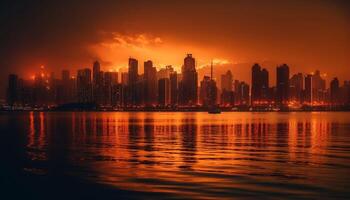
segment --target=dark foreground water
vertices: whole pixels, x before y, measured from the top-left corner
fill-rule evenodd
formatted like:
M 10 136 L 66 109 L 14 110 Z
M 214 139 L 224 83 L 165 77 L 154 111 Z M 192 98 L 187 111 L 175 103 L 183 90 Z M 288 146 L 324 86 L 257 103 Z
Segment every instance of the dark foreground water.
M 0 199 L 159 199 L 307 199 L 350 199 L 350 113 L 225 113 L 218 115 L 210 115 L 206 113 L 85 113 L 81 112 L 37 113 L 0 113 L 0 144 L 1 148 L 0 185 Z

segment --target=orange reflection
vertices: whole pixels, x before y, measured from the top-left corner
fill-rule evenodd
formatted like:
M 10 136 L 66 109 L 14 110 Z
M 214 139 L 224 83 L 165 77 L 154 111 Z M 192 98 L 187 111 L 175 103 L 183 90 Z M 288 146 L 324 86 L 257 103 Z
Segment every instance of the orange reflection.
M 210 115 L 206 113 L 145 113 L 79 112 L 67 115 L 58 113 L 34 113 L 29 113 L 30 125 L 28 146 L 39 151 L 32 153 L 32 159 L 55 159 L 58 155 L 71 164 L 91 175 L 83 177 L 91 181 L 111 185 L 118 188 L 137 191 L 173 192 L 194 186 L 210 188 L 221 188 L 238 187 L 245 190 L 264 191 L 267 186 L 261 187 L 251 185 L 249 181 L 252 176 L 257 181 L 266 182 L 280 178 L 287 177 L 296 182 L 300 181 L 305 172 L 299 169 L 301 162 L 303 167 L 328 165 L 334 161 L 330 154 L 329 148 L 335 141 L 331 136 L 334 131 L 338 131 L 340 125 L 345 118 L 343 114 L 315 113 L 224 113 L 220 115 Z M 199 193 L 187 189 L 184 194 L 200 198 Z M 307 175 L 313 177 L 319 176 L 318 172 L 310 170 Z M 49 142 L 46 136 L 49 130 L 55 141 Z M 51 131 L 59 124 L 60 132 Z M 57 150 L 48 151 L 49 147 L 42 144 L 46 144 Z M 38 127 L 39 134 L 36 134 L 35 127 Z M 177 183 L 187 183 L 183 186 Z

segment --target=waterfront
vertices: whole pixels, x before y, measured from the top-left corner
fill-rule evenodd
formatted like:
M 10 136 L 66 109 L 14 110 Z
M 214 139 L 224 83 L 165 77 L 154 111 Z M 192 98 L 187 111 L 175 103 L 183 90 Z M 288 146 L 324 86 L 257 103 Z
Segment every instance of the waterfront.
M 186 198 L 205 199 L 228 199 L 237 198 L 254 199 L 258 198 L 267 199 L 285 198 L 294 199 L 348 199 L 350 195 L 348 189 L 350 185 L 350 124 L 349 113 L 343 112 L 254 113 L 246 112 L 211 115 L 206 113 L 128 112 L 20 112 L 8 113 L 4 112 L 0 116 L 2 158 L 1 183 L 5 195 L 13 195 L 17 197 L 46 198 L 48 194 L 53 198 L 94 198 L 119 197 L 135 199 L 155 198 L 180 199 Z

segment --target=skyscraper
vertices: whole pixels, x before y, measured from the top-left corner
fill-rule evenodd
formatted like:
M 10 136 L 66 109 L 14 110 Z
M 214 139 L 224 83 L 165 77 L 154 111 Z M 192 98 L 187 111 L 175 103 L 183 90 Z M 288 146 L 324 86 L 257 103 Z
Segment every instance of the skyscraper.
M 261 69 L 260 65 L 256 63 L 256 64 L 253 65 L 252 70 L 252 83 L 251 100 L 251 104 L 253 107 L 257 106 L 261 106 L 269 104 L 269 72 L 265 69 Z
M 334 78 L 330 83 L 330 100 L 332 105 L 339 105 L 340 103 L 340 91 L 339 82 L 338 78 Z
M 61 82 L 57 85 L 57 93 L 58 91 L 57 98 L 58 104 L 62 104 L 74 102 L 74 98 L 75 94 L 74 89 L 74 80 L 71 79 L 69 70 L 62 70 L 61 78 Z
M 18 103 L 19 99 L 19 87 L 18 76 L 14 74 L 10 74 L 8 77 L 8 81 L 7 96 L 7 103 L 12 106 L 16 103 Z
M 261 77 L 260 75 L 261 69 L 260 65 L 256 63 L 256 64 L 253 65 L 252 70 L 252 80 L 251 97 L 251 102 L 252 106 L 258 105 L 261 97 Z
M 89 68 L 85 68 L 85 69 L 78 70 L 77 77 L 77 88 L 78 102 L 81 103 L 91 103 L 93 99 L 92 98 L 92 86 L 91 75 L 91 71 Z
M 350 81 L 344 81 L 342 88 L 342 103 L 347 106 L 349 107 L 350 105 Z
M 114 86 L 118 83 L 118 73 L 116 72 L 105 72 L 104 75 L 103 96 L 103 104 L 106 105 L 110 106 L 113 105 L 113 90 Z
M 161 78 L 163 79 L 159 79 L 158 84 L 158 104 L 161 106 L 166 106 L 170 105 L 170 82 L 169 78 Z
M 203 79 L 200 84 L 200 104 L 205 107 L 213 106 L 216 105 L 217 93 L 216 82 L 208 76 L 204 76 Z
M 170 93 L 170 97 L 171 105 L 173 105 L 173 106 L 178 104 L 178 75 L 176 71 L 174 71 L 174 72 L 170 74 L 170 86 L 171 90 Z
M 232 73 L 229 69 L 225 74 L 221 75 L 221 90 L 224 91 L 232 91 L 233 85 L 233 78 Z
M 317 70 L 313 73 L 312 78 L 312 91 L 313 101 L 315 104 L 319 104 L 325 101 L 326 85 L 326 81 L 323 79 L 319 70 Z
M 232 74 L 230 70 L 228 70 L 225 74 L 221 75 L 221 105 L 226 106 L 232 106 L 234 103 L 233 84 L 233 78 Z
M 123 86 L 127 86 L 128 84 L 128 78 L 129 80 L 128 73 L 126 72 L 121 72 L 121 83 Z
M 235 104 L 236 106 L 245 107 L 249 105 L 250 96 L 249 95 L 250 89 L 249 85 L 244 82 L 239 82 L 241 81 L 237 80 L 235 82 L 235 96 L 234 101 L 235 99 Z
M 269 104 L 269 73 L 267 70 L 268 69 L 264 69 L 266 68 L 262 69 L 260 73 L 261 79 L 261 98 L 260 100 L 262 105 L 266 105 Z
M 192 54 L 188 54 L 184 60 L 184 64 L 182 68 L 182 79 L 180 83 L 180 93 L 179 104 L 187 106 L 196 105 L 197 103 L 198 96 L 197 92 L 198 84 L 198 75 L 195 66 L 195 60 L 192 56 Z
M 312 83 L 312 77 L 314 77 L 310 74 L 309 74 L 307 75 L 306 75 L 305 79 L 305 83 L 304 100 L 304 104 L 312 105 L 313 101 L 313 97 L 312 88 L 313 88 Z
M 133 58 L 129 58 L 128 77 L 128 104 L 132 105 L 136 105 L 137 103 L 137 90 L 138 72 L 138 62 L 137 60 Z
M 290 80 L 290 90 L 289 92 L 290 100 L 297 103 L 301 103 L 302 99 L 303 83 L 303 75 L 302 73 L 298 73 L 293 75 Z
M 144 94 L 145 92 L 145 102 L 146 106 L 151 106 L 157 103 L 157 71 L 155 67 L 153 67 L 153 64 L 151 60 L 144 62 L 144 73 L 145 89 Z
M 276 70 L 276 74 L 277 76 L 276 81 L 276 85 L 277 91 L 276 102 L 278 106 L 285 106 L 288 104 L 289 96 L 289 67 L 285 64 L 282 65 L 277 67 Z
M 136 83 L 138 79 L 138 60 L 137 60 L 133 58 L 129 58 L 128 76 L 128 81 L 129 85 L 131 85 L 136 84 Z
M 93 64 L 93 86 L 92 84 L 93 90 L 93 100 L 98 104 L 103 104 L 104 97 L 102 96 L 104 95 L 103 88 L 103 73 L 100 69 L 100 63 L 97 61 L 96 60 Z

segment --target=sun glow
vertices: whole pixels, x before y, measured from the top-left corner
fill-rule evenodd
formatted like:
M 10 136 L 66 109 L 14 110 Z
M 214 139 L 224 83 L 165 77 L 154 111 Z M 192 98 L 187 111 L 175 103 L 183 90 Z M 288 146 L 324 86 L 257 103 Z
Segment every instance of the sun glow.
M 89 50 L 101 60 L 109 64 L 109 66 L 104 66 L 108 69 L 119 70 L 128 67 L 127 58 L 133 57 L 139 60 L 139 66 L 143 66 L 143 61 L 152 60 L 154 64 L 158 69 L 170 65 L 172 65 L 177 72 L 181 71 L 181 66 L 182 66 L 184 57 L 187 52 L 190 52 L 197 56 L 197 67 L 201 67 L 209 65 L 212 62 L 217 65 L 231 63 L 228 59 L 223 58 L 219 55 L 217 55 L 209 48 L 198 47 L 193 45 L 186 45 L 182 42 L 177 41 L 147 34 L 124 35 L 119 33 L 112 33 L 111 36 L 106 38 L 103 42 L 90 46 Z M 212 57 L 216 57 L 211 60 Z

